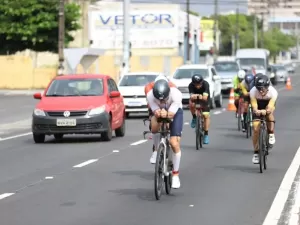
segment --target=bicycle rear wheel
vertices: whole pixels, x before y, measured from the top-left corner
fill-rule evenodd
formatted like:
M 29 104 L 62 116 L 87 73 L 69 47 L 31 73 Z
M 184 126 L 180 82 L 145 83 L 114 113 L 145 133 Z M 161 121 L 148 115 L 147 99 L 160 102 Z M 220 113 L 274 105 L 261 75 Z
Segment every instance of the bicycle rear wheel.
M 157 155 L 155 167 L 154 185 L 155 196 L 157 200 L 159 200 L 161 196 L 163 186 L 164 178 L 164 170 L 163 172 L 164 164 L 164 145 L 160 144 L 157 151 Z
M 267 165 L 268 149 L 268 135 L 266 130 L 265 129 L 264 136 L 264 143 L 265 145 L 263 158 L 264 164 L 264 168 L 265 170 L 267 169 Z
M 196 150 L 199 150 L 200 144 L 200 138 L 199 140 L 200 134 L 200 124 L 201 126 L 200 122 L 201 124 L 199 117 L 200 116 L 197 116 L 196 121 L 196 133 L 195 131 L 196 135 Z
M 202 117 L 198 117 L 199 121 L 199 135 L 198 136 L 200 148 L 204 147 L 203 146 L 202 143 L 203 145 L 203 122 Z
M 265 145 L 264 138 L 264 128 L 262 127 L 260 128 L 259 139 L 259 163 L 260 173 L 263 173 L 264 161 L 264 152 L 265 154 L 264 147 L 264 143 Z
M 252 107 L 249 107 L 248 113 L 249 111 L 249 118 L 248 116 L 249 120 L 249 124 L 248 122 L 249 130 L 249 134 L 251 138 L 252 134 L 252 125 L 253 121 L 252 114 Z

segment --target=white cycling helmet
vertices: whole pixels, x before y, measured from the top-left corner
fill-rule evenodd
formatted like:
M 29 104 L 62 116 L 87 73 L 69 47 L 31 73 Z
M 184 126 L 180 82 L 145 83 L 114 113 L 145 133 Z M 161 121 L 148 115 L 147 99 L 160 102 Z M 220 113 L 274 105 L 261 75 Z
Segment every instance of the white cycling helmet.
M 163 80 L 167 81 L 168 82 L 169 82 L 168 78 L 164 75 L 158 75 L 154 81 L 155 82 L 162 79 Z
M 239 80 L 240 79 L 244 79 L 244 78 L 246 74 L 244 70 L 239 70 L 238 75 Z

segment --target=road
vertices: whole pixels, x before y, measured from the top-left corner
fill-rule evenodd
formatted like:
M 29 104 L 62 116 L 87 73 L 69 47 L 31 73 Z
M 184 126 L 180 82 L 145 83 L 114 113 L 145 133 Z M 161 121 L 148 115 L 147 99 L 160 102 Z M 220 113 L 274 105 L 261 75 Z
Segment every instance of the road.
M 127 132 L 125 138 L 115 138 L 109 143 L 99 142 L 96 136 L 69 136 L 57 144 L 52 138 L 48 138 L 45 144 L 34 144 L 31 136 L 26 134 L 30 129 L 30 123 L 19 127 L 10 125 L 15 121 L 27 121 L 30 117 L 35 101 L 29 96 L 25 97 L 17 96 L 1 97 L 0 124 L 6 124 L 7 130 L 1 125 L 0 144 L 0 211 L 1 225 L 83 225 L 151 225 L 155 224 L 176 225 L 214 225 L 218 224 L 233 225 L 262 225 L 284 176 L 299 146 L 300 91 L 296 86 L 300 81 L 300 76 L 292 77 L 294 88 L 290 91 L 278 86 L 279 96 L 276 113 L 276 144 L 269 158 L 267 171 L 260 175 L 258 165 L 252 165 L 252 146 L 243 133 L 237 131 L 236 120 L 232 112 L 217 109 L 212 112 L 212 122 L 209 134 L 211 143 L 199 151 L 195 150 L 194 132 L 187 124 L 191 118 L 190 114 L 185 110 L 184 119 L 185 123 L 182 140 L 182 162 L 180 172 L 182 187 L 177 190 L 172 190 L 172 196 L 163 196 L 159 202 L 155 200 L 153 190 L 154 167 L 149 162 L 151 151 L 151 141 L 143 140 L 142 131 L 146 129 L 139 118 L 127 119 Z

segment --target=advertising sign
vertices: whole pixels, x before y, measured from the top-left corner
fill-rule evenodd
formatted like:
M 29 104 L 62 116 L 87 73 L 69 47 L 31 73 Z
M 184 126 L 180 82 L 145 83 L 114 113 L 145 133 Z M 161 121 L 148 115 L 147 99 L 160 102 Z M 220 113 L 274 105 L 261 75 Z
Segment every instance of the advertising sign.
M 214 20 L 201 20 L 200 23 L 201 34 L 200 35 L 200 50 L 206 50 L 206 51 L 211 49 L 212 46 L 213 48 L 214 34 Z
M 132 48 L 173 48 L 178 46 L 177 21 L 176 13 L 153 10 L 149 11 L 141 10 L 132 10 L 130 17 L 130 40 Z M 92 47 L 104 49 L 121 49 L 123 45 L 123 17 L 122 12 L 108 11 L 103 12 L 99 11 L 91 11 L 89 14 L 89 30 L 90 40 L 94 40 Z

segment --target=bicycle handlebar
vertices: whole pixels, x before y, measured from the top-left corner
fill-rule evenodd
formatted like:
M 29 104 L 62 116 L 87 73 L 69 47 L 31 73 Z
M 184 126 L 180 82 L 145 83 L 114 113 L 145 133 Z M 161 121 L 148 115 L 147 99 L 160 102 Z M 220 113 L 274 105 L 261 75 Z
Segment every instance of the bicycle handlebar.
M 155 133 L 162 134 L 166 135 L 170 133 L 170 131 L 168 130 L 164 130 L 166 131 L 160 131 Z M 146 138 L 146 134 L 153 133 L 150 131 L 144 131 L 143 134 L 145 140 Z

